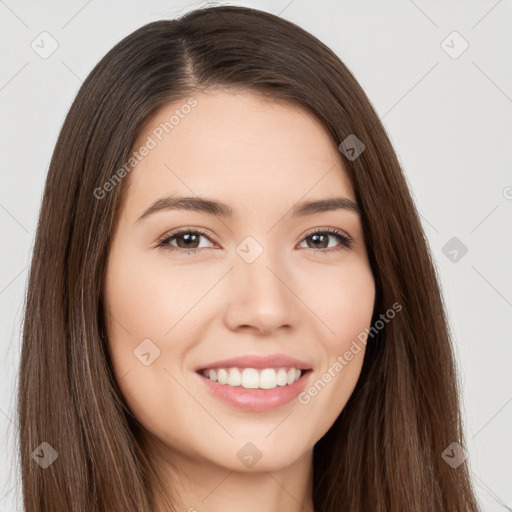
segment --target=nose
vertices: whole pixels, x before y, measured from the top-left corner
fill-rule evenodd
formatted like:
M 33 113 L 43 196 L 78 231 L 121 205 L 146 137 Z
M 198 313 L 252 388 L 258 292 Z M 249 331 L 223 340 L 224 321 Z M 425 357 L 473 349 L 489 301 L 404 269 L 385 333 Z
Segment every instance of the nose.
M 268 334 L 280 328 L 295 326 L 298 318 L 298 309 L 300 301 L 295 297 L 293 290 L 293 283 L 289 273 L 283 270 L 282 266 L 277 266 L 274 259 L 271 263 L 264 252 L 255 262 L 249 263 L 238 257 L 230 274 L 231 283 L 229 288 L 231 292 L 225 317 L 226 325 L 232 330 L 249 329 L 254 330 L 256 334 Z

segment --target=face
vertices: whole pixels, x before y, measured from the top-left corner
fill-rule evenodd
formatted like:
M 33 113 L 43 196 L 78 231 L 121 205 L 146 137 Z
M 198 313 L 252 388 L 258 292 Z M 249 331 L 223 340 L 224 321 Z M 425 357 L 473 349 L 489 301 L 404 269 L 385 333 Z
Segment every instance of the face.
M 272 102 L 246 92 L 217 91 L 194 94 L 196 106 L 184 109 L 187 100 L 163 107 L 140 134 L 134 148 L 151 147 L 129 174 L 112 236 L 103 291 L 110 353 L 119 386 L 132 413 L 151 437 L 169 457 L 199 460 L 237 471 L 250 471 L 247 456 L 261 456 L 255 467 L 259 470 L 273 470 L 288 465 L 312 449 L 338 417 L 356 385 L 363 362 L 364 344 L 351 351 L 354 341 L 371 323 L 376 288 L 366 252 L 360 215 L 348 206 L 357 202 L 337 148 L 319 122 L 303 109 L 280 102 Z M 336 209 L 301 208 L 301 204 L 333 198 L 343 199 Z M 178 108 L 180 113 L 167 133 L 161 129 Z M 165 198 L 189 197 L 194 200 L 171 204 Z M 200 202 L 206 200 L 223 203 L 224 209 Z M 247 360 L 220 362 L 237 357 Z M 216 371 L 203 375 L 204 368 Z

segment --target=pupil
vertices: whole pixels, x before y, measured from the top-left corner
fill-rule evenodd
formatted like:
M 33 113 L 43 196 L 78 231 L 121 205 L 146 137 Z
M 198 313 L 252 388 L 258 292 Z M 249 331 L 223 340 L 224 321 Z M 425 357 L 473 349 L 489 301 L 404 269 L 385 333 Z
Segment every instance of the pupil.
M 315 234 L 313 235 L 312 236 L 313 240 L 318 241 L 318 238 L 322 237 L 326 238 L 328 238 L 324 236 L 326 235 L 319 234 Z M 322 247 L 326 247 L 324 242 L 324 245 L 323 243 Z M 318 247 L 318 244 L 317 245 Z

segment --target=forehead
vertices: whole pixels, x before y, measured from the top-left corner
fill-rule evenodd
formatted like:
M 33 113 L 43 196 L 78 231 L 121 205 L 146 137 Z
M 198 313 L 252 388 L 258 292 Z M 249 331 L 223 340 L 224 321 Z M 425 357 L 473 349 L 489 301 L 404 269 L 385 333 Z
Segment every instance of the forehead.
M 182 100 L 165 105 L 150 119 L 139 135 L 132 150 L 136 151 L 145 145 L 153 147 L 137 164 L 128 176 L 129 183 L 124 200 L 126 207 L 139 211 L 157 198 L 168 194 L 205 195 L 218 198 L 231 205 L 236 212 L 240 209 L 269 208 L 274 210 L 285 203 L 290 205 L 302 199 L 339 195 L 355 200 L 351 185 L 345 170 L 337 147 L 322 124 L 311 114 L 303 108 L 287 103 L 270 100 L 249 92 L 212 91 L 205 93 L 194 93 Z M 189 98 L 195 99 L 195 106 L 183 108 L 190 103 Z

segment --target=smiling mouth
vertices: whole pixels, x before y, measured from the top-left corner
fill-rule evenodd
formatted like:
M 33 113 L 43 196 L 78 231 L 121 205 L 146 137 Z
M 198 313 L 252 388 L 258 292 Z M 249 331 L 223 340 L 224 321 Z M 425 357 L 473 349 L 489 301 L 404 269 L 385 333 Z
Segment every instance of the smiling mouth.
M 196 372 L 205 378 L 222 386 L 237 388 L 268 390 L 277 388 L 290 386 L 312 371 L 312 369 L 299 369 L 295 367 L 285 367 L 257 369 L 253 368 L 230 367 L 228 368 L 219 368 L 201 369 Z

